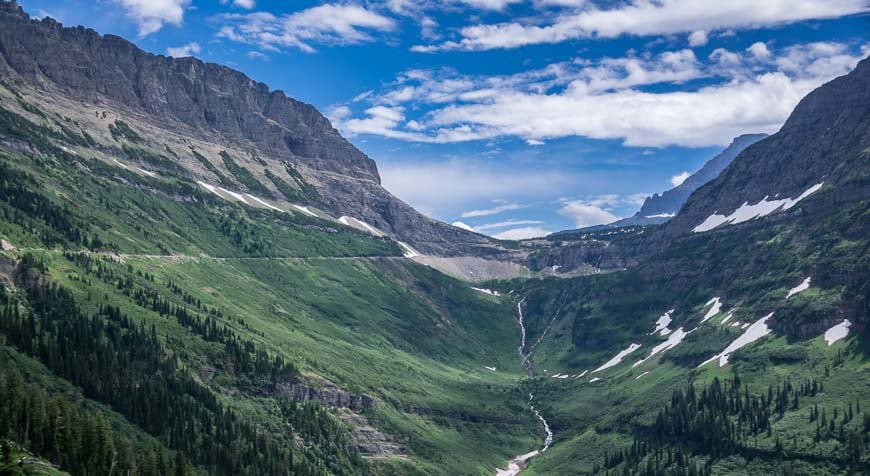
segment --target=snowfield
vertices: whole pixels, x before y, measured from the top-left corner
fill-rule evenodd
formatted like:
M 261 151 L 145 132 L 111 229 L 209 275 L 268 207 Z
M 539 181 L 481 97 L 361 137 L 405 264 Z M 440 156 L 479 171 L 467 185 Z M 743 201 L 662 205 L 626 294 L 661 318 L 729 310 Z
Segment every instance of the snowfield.
M 754 205 L 750 205 L 747 201 L 731 214 L 726 216 L 715 213 L 707 217 L 707 219 L 692 230 L 696 233 L 708 231 L 724 224 L 737 224 L 769 215 L 774 212 L 781 210 L 788 210 L 801 201 L 817 191 L 823 186 L 824 182 L 821 182 L 809 188 L 796 198 L 788 198 L 769 201 L 766 197 Z
M 500 296 L 500 292 L 492 290 L 488 289 L 475 287 L 471 287 L 472 290 L 482 293 L 494 296 Z
M 838 341 L 844 338 L 848 335 L 851 323 L 848 319 L 844 319 L 842 322 L 834 326 L 829 329 L 824 333 L 823 337 L 827 344 L 829 346 Z
M 720 353 L 699 365 L 699 367 L 717 359 L 719 360 L 719 366 L 722 367 L 728 364 L 729 357 L 732 353 L 749 344 L 754 342 L 771 333 L 771 329 L 767 325 L 768 320 L 774 315 L 771 313 L 751 324 L 742 335 L 735 340 L 724 350 Z
M 598 368 L 592 371 L 592 373 L 596 373 L 619 364 L 624 358 L 638 349 L 642 346 L 640 344 L 632 343 L 629 347 L 620 352 L 615 356 L 604 364 Z
M 668 340 L 654 347 L 647 357 L 638 361 L 632 365 L 632 368 L 639 366 L 661 352 L 662 353 L 679 345 L 688 334 L 694 331 L 694 328 L 686 333 L 681 326 L 669 336 Z
M 702 319 L 701 322 L 702 323 L 708 320 L 712 317 L 718 314 L 721 310 L 722 305 L 719 297 L 714 297 L 704 305 L 708 306 L 712 304 L 712 307 L 706 314 Z
M 284 211 L 266 202 L 260 198 L 246 193 L 245 196 L 266 207 L 273 210 L 278 211 Z
M 793 288 L 789 290 L 788 295 L 787 293 L 786 299 L 787 299 L 794 295 L 804 291 L 810 287 L 811 277 L 806 277 L 800 284 Z
M 298 210 L 304 213 L 314 217 L 318 217 L 318 215 L 313 212 L 307 208 L 307 207 L 294 204 L 292 206 Z
M 658 319 L 655 324 L 655 329 L 649 334 L 652 335 L 658 333 L 662 336 L 665 336 L 672 331 L 667 326 L 672 322 L 671 315 L 676 309 L 671 309 L 661 316 Z
M 400 241 L 396 242 L 404 249 L 403 256 L 406 258 L 413 258 L 418 257 L 422 255 L 414 249 L 408 245 Z

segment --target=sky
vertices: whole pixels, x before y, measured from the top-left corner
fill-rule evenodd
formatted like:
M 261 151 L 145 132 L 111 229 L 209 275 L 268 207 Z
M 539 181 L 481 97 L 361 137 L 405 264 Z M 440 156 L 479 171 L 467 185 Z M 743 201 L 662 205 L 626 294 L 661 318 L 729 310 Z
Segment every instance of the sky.
M 740 134 L 777 131 L 799 100 L 818 85 L 846 73 L 870 53 L 870 0 L 622 0 L 348 0 L 339 2 L 252 0 L 18 0 L 28 13 L 125 37 L 147 51 L 178 57 L 191 56 L 232 67 L 321 110 L 351 142 L 377 162 L 385 188 L 429 216 L 499 238 L 523 239 L 561 230 L 610 222 L 637 212 L 645 197 L 677 185 Z

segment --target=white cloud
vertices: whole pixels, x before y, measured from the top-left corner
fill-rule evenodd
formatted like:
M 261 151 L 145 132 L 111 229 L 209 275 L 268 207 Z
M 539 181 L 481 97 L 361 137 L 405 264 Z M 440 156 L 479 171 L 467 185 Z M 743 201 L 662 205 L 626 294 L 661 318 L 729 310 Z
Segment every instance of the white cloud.
M 682 173 L 675 175 L 670 178 L 670 182 L 673 187 L 676 187 L 682 184 L 690 175 L 690 173 L 686 171 L 682 172 Z
M 703 46 L 708 43 L 708 32 L 704 30 L 698 30 L 691 33 L 688 38 L 688 42 L 689 46 L 694 47 Z
M 467 211 L 460 214 L 460 218 L 468 218 L 488 216 L 499 214 L 507 211 L 511 211 L 524 208 L 527 206 L 516 202 L 515 202 L 500 205 L 490 208 Z
M 247 10 L 253 9 L 255 5 L 255 1 L 253 0 L 234 0 L 233 5 L 240 8 L 249 9 Z
M 646 192 L 639 192 L 627 196 L 623 198 L 623 202 L 630 205 L 637 206 L 641 206 L 647 198 L 653 194 Z
M 137 23 L 139 36 L 143 37 L 159 31 L 166 24 L 178 26 L 182 24 L 184 11 L 190 2 L 190 0 L 113 0 L 123 6 L 126 11 L 127 15 Z
M 276 16 L 267 12 L 257 12 L 246 14 L 230 14 L 218 17 L 227 23 L 220 30 L 218 36 L 234 41 L 257 45 L 264 49 L 296 48 L 306 52 L 316 51 L 312 44 L 345 45 L 374 41 L 371 32 L 391 32 L 397 27 L 394 20 L 361 6 L 349 4 L 324 4 L 286 15 Z
M 558 213 L 568 218 L 579 228 L 596 225 L 612 223 L 620 218 L 600 206 L 583 200 L 572 200 L 564 203 L 562 207 L 558 210 Z
M 483 50 L 501 48 L 513 48 L 531 44 L 552 43 L 584 38 L 613 38 L 622 35 L 660 35 L 707 30 L 743 29 L 773 26 L 811 19 L 833 18 L 869 11 L 867 0 L 820 1 L 816 0 L 767 0 L 761 5 L 755 0 L 732 0 L 716 2 L 700 2 L 696 0 L 634 0 L 608 9 L 600 9 L 592 5 L 575 12 L 550 17 L 532 18 L 526 20 L 495 24 L 479 24 L 461 28 L 462 39 L 415 49 L 419 51 L 450 50 Z
M 764 42 L 756 42 L 746 49 L 756 58 L 760 60 L 766 60 L 772 55 Z
M 727 145 L 734 136 L 749 132 L 776 132 L 801 98 L 824 82 L 848 72 L 866 53 L 853 45 L 826 42 L 795 45 L 771 53 L 766 59 L 754 50 L 733 52 L 718 47 L 703 63 L 688 49 L 666 52 L 659 55 L 634 54 L 621 58 L 605 58 L 595 62 L 580 60 L 555 63 L 542 68 L 504 76 L 467 76 L 448 69 L 406 71 L 379 93 L 371 94 L 365 101 L 375 105 L 361 114 L 351 114 L 334 124 L 347 135 L 372 134 L 415 142 L 442 143 L 489 139 L 506 136 L 519 137 L 531 144 L 560 137 L 581 136 L 598 139 L 622 139 L 626 145 L 656 147 L 671 145 L 694 146 Z M 654 92 L 643 87 L 655 84 L 678 84 L 699 78 L 708 80 L 687 89 L 669 88 Z
M 491 204 L 494 197 L 509 197 L 515 201 L 539 199 L 557 194 L 570 192 L 576 184 L 589 178 L 581 175 L 537 168 L 520 168 L 505 166 L 495 166 L 490 160 L 472 160 L 466 157 L 461 160 L 457 159 L 438 163 L 379 162 L 379 171 L 385 188 L 414 207 L 431 216 L 454 218 L 461 211 L 470 209 L 469 204 Z M 473 208 L 486 208 L 481 206 Z
M 460 2 L 481 10 L 494 10 L 499 11 L 505 9 L 509 5 L 515 3 L 519 3 L 525 0 L 459 0 Z
M 532 146 L 540 146 L 546 144 L 544 143 L 546 142 L 535 139 L 530 139 L 526 140 L 527 145 Z
M 493 238 L 504 240 L 521 240 L 542 237 L 550 234 L 552 232 L 540 227 L 521 227 L 519 228 L 510 229 L 503 232 L 492 235 Z
M 251 51 L 246 54 L 247 58 L 254 59 L 258 59 L 266 61 L 270 60 L 269 56 L 263 53 L 256 51 Z
M 545 223 L 538 220 L 530 220 L 510 219 L 505 221 L 475 226 L 475 230 L 486 231 L 501 228 L 524 225 L 537 225 Z
M 179 47 L 169 47 L 166 51 L 168 56 L 171 56 L 177 58 L 192 56 L 194 56 L 200 53 L 201 49 L 200 44 L 193 42 Z

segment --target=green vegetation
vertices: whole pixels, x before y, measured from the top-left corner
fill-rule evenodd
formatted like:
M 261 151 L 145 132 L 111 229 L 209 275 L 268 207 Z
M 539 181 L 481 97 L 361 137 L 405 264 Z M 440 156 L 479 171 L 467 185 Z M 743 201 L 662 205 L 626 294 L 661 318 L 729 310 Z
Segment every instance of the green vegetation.
M 246 187 L 252 193 L 258 195 L 262 198 L 270 198 L 274 196 L 264 185 L 257 180 L 249 170 L 238 165 L 226 151 L 221 151 L 220 155 L 227 170 L 229 170 L 238 181 Z
M 125 139 L 130 142 L 137 143 L 143 143 L 144 139 L 125 122 L 116 119 L 115 122 L 109 125 L 109 131 L 114 140 L 119 141 L 121 139 Z
M 205 157 L 193 148 L 191 146 L 191 152 L 196 160 L 206 168 L 206 169 L 217 177 L 221 185 L 226 186 L 232 186 L 232 182 L 224 175 L 220 172 L 221 171 Z

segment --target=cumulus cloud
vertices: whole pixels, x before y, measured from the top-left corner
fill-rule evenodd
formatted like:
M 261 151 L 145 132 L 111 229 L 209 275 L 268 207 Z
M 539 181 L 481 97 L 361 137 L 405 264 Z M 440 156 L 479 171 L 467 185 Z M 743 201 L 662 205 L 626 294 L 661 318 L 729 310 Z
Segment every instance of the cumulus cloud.
M 801 98 L 824 82 L 850 71 L 868 51 L 849 44 L 825 42 L 790 46 L 764 55 L 759 46 L 740 52 L 719 48 L 702 61 L 689 49 L 665 52 L 658 55 L 632 54 L 625 57 L 567 61 L 511 75 L 495 76 L 470 76 L 448 69 L 406 71 L 381 91 L 365 98 L 372 106 L 359 113 L 351 113 L 334 124 L 347 135 L 372 134 L 414 142 L 447 143 L 515 136 L 534 144 L 559 137 L 580 136 L 598 139 L 621 139 L 626 145 L 651 147 L 727 145 L 733 137 L 748 132 L 776 132 Z M 706 81 L 687 88 L 651 89 L 647 86 L 659 84 L 675 85 L 702 78 Z
M 169 24 L 177 26 L 181 25 L 185 8 L 189 5 L 190 0 L 113 0 L 124 8 L 128 16 L 134 20 L 138 26 L 138 33 L 140 37 L 144 37 L 160 30 L 165 24 Z
M 312 44 L 341 45 L 355 44 L 374 41 L 373 33 L 394 31 L 396 24 L 394 20 L 362 6 L 350 4 L 324 4 L 289 14 L 280 16 L 265 12 L 257 12 L 246 14 L 226 14 L 218 18 L 225 23 L 221 28 L 218 36 L 233 41 L 256 45 L 266 50 L 278 50 L 284 48 L 295 48 L 307 52 L 317 51 Z
M 196 42 L 192 42 L 188 44 L 178 47 L 169 47 L 166 51 L 168 56 L 170 56 L 178 58 L 183 57 L 194 56 L 200 53 L 201 49 L 200 45 Z
M 558 211 L 558 213 L 570 219 L 577 228 L 612 223 L 620 218 L 606 210 L 599 205 L 583 200 L 572 200 L 564 203 Z
M 462 28 L 460 41 L 447 41 L 439 44 L 418 46 L 415 51 L 460 50 L 484 50 L 502 48 L 514 48 L 531 44 L 554 43 L 581 38 L 612 38 L 624 35 L 648 36 L 701 31 L 765 27 L 812 19 L 834 18 L 869 11 L 867 0 L 844 0 L 823 2 L 815 0 L 766 0 L 762 6 L 755 0 L 732 0 L 720 2 L 700 2 L 696 0 L 632 0 L 604 10 L 590 4 L 577 11 L 556 16 L 531 18 L 521 22 L 517 21 L 493 24 L 478 24 Z
M 765 60 L 769 58 L 771 54 L 767 46 L 764 42 L 756 42 L 746 49 L 756 58 L 760 60 Z
M 708 35 L 707 31 L 703 30 L 698 30 L 693 32 L 688 36 L 688 40 L 689 46 L 694 47 L 703 46 L 708 43 Z
M 686 171 L 682 172 L 682 173 L 675 175 L 670 178 L 670 182 L 673 187 L 676 187 L 682 184 L 690 175 L 690 173 Z

